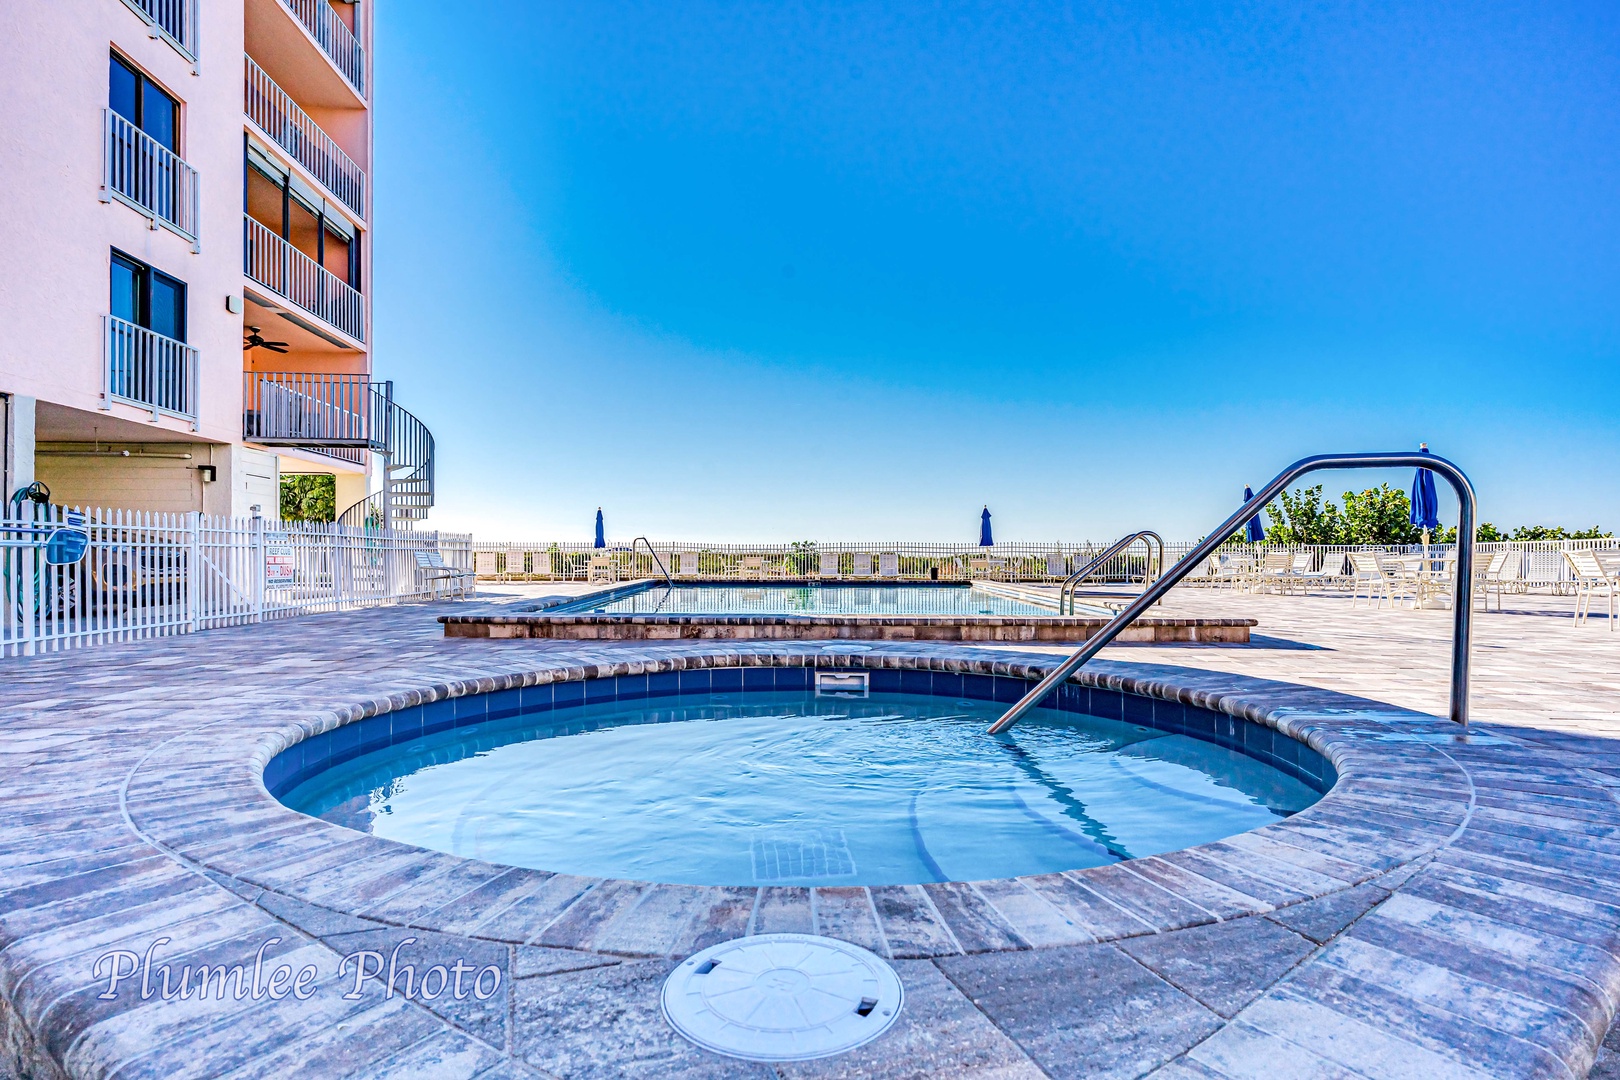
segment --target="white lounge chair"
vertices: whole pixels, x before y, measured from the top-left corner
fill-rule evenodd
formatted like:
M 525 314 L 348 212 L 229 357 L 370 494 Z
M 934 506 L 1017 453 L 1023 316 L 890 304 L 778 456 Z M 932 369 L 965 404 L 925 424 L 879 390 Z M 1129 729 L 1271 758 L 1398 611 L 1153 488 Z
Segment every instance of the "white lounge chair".
M 878 573 L 880 577 L 891 578 L 899 576 L 898 553 L 880 553 L 879 558 L 879 569 Z
M 840 556 L 834 553 L 822 552 L 819 556 L 819 576 L 825 578 L 838 578 L 840 571 Z
M 476 571 L 447 565 L 439 551 L 415 551 L 415 561 L 432 598 L 437 599 L 439 586 L 444 585 L 451 596 L 460 595 L 463 599 L 476 592 Z
M 554 576 L 551 554 L 550 550 L 535 550 L 527 553 L 530 576 L 545 579 L 549 579 Z
M 508 581 L 519 580 L 526 580 L 528 576 L 525 567 L 525 552 L 517 548 L 509 548 L 505 553 L 505 563 L 502 573 L 503 578 Z
M 617 564 L 611 556 L 602 555 L 589 557 L 586 575 L 586 580 L 591 583 L 602 581 L 611 583 L 618 580 Z
M 1502 597 L 1505 592 L 1517 591 L 1520 584 L 1521 552 L 1515 549 L 1493 553 L 1483 568 L 1476 566 L 1475 575 L 1475 589 L 1485 610 L 1489 610 L 1490 595 L 1494 591 L 1497 598 L 1497 610 L 1502 611 Z
M 1062 579 L 1067 577 L 1067 559 L 1061 552 L 1051 552 L 1046 555 L 1046 577 Z
M 679 552 L 676 562 L 675 576 L 686 578 L 699 576 L 699 558 L 698 553 L 689 551 Z
M 1344 552 L 1327 552 L 1323 554 L 1321 567 L 1313 571 L 1308 571 L 1297 575 L 1304 583 L 1318 583 L 1330 587 L 1342 587 L 1348 579 L 1345 569 L 1346 556 Z
M 1352 565 L 1351 583 L 1352 587 L 1352 606 L 1365 591 L 1370 607 L 1387 599 L 1393 604 L 1394 598 L 1376 552 L 1350 552 L 1348 556 Z
M 1281 593 L 1287 593 L 1292 583 L 1292 573 L 1293 559 L 1287 551 L 1271 551 L 1265 553 L 1262 564 L 1255 572 L 1252 579 L 1254 587 L 1262 591 L 1274 588 Z
M 872 557 L 869 553 L 857 553 L 852 556 L 853 566 L 853 576 L 857 578 L 871 577 L 873 572 Z
M 1580 625 L 1589 618 L 1592 598 L 1601 592 L 1607 599 L 1608 626 L 1611 632 L 1615 630 L 1617 597 L 1620 597 L 1620 578 L 1606 568 L 1594 551 L 1563 551 L 1575 579 L 1576 591 L 1575 624 Z
M 497 559 L 498 553 L 494 551 L 475 551 L 473 556 L 474 566 L 474 573 L 479 577 L 492 580 L 500 575 L 497 566 Z

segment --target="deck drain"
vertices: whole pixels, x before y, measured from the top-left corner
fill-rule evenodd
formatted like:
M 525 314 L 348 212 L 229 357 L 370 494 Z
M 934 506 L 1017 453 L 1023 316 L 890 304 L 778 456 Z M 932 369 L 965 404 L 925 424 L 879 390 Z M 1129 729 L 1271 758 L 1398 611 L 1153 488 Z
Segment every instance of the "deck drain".
M 677 1032 L 703 1048 L 731 1057 L 765 1062 L 809 1060 L 838 1054 L 856 1048 L 883 1033 L 898 1017 L 904 998 L 901 982 L 888 963 L 863 948 L 834 939 L 802 934 L 768 934 L 735 939 L 705 949 L 684 961 L 666 980 L 661 997 L 665 1016 Z

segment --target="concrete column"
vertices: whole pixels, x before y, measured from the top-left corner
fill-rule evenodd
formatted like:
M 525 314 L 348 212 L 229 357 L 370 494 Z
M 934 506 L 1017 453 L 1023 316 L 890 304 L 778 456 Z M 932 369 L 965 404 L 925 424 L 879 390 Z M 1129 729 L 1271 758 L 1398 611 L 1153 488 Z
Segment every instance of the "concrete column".
M 11 493 L 35 481 L 35 432 L 36 398 L 17 395 L 7 395 L 4 407 L 4 446 L 0 450 L 0 458 L 3 462 L 3 488 L 0 492 L 0 500 L 9 500 Z

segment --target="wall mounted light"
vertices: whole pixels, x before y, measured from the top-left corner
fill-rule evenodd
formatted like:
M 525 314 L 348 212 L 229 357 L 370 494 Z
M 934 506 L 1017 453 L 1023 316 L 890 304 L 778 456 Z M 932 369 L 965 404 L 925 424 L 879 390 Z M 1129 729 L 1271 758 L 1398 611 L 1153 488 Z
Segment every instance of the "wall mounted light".
M 195 466 L 202 483 L 214 483 L 217 479 L 217 467 L 209 464 Z

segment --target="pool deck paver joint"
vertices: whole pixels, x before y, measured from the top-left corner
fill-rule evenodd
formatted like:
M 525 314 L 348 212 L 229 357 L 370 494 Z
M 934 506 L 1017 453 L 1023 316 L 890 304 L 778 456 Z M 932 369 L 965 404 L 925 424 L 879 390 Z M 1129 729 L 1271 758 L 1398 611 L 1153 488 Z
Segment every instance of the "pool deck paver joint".
M 1481 619 L 1481 713 L 1503 718 L 1466 739 L 1431 715 L 1445 643 L 1433 613 L 1343 613 L 1331 600 L 1278 600 L 1189 594 L 1185 606 L 1258 617 L 1266 632 L 1326 645 L 1319 651 L 1208 646 L 1113 649 L 1086 674 L 1110 686 L 1223 709 L 1302 737 L 1331 757 L 1342 779 L 1320 804 L 1284 822 L 1199 848 L 1097 869 L 1008 881 L 862 889 L 707 888 L 602 880 L 500 867 L 385 841 L 293 814 L 264 793 L 257 774 L 273 753 L 299 738 L 435 697 L 668 666 L 825 662 L 1038 675 L 1053 651 L 1011 646 L 881 643 L 862 655 L 830 657 L 813 643 L 445 641 L 434 616 L 467 609 L 439 604 L 328 616 L 0 664 L 7 681 L 0 768 L 0 1073 L 42 1076 L 897 1076 L 1269 1076 L 1286 1056 L 1300 1074 L 1388 1076 L 1582 1076 L 1591 1067 L 1620 997 L 1620 744 L 1612 741 L 1615 693 L 1601 674 L 1561 693 L 1548 674 L 1613 656 L 1590 629 L 1563 650 L 1534 622 Z M 658 1014 L 657 990 L 676 959 L 722 939 L 782 929 L 830 934 L 889 956 L 906 984 L 907 1010 L 891 1032 L 853 1054 L 772 1068 L 713 1056 L 679 1039 Z M 164 936 L 158 962 L 221 965 L 314 967 L 308 995 L 199 1001 L 128 992 L 108 1002 L 91 965 L 112 948 L 142 952 Z M 347 997 L 341 961 L 360 952 L 412 962 L 413 995 Z M 423 974 L 460 963 L 502 974 L 489 998 L 425 993 Z M 1523 648 L 1537 671 L 1498 671 L 1497 635 Z M 1399 652 L 1390 670 L 1344 649 L 1367 636 Z M 1270 680 L 1328 670 L 1338 692 Z

